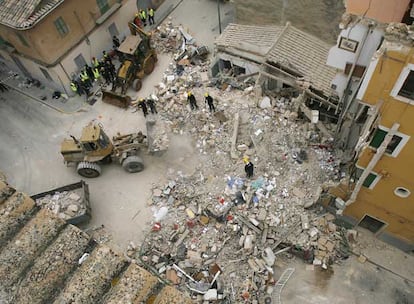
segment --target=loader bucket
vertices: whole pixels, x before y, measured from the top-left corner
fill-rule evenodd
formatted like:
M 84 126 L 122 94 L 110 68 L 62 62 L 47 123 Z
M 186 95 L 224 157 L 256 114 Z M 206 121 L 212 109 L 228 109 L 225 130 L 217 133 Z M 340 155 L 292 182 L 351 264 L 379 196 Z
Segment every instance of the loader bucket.
M 117 106 L 123 108 L 128 108 L 132 100 L 130 96 L 126 95 L 124 95 L 109 91 L 105 90 L 102 90 L 103 95 L 102 98 L 103 102 Z

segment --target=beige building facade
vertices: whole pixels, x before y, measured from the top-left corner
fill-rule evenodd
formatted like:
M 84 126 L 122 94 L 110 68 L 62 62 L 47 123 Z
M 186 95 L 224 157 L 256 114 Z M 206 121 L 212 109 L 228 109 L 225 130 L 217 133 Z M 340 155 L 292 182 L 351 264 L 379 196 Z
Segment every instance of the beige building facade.
M 103 50 L 109 51 L 112 47 L 112 36 L 116 35 L 121 41 L 129 32 L 127 24 L 134 16 L 137 10 L 137 0 L 92 0 L 88 1 L 78 0 L 65 1 L 61 0 L 42 1 L 38 0 L 25 1 L 5 0 L 0 5 L 0 37 L 1 41 L 0 58 L 8 67 L 22 73 L 28 77 L 37 79 L 46 85 L 66 93 L 71 94 L 69 87 L 72 76 L 78 74 L 80 70 L 86 63 L 90 64 L 92 57 L 101 58 Z

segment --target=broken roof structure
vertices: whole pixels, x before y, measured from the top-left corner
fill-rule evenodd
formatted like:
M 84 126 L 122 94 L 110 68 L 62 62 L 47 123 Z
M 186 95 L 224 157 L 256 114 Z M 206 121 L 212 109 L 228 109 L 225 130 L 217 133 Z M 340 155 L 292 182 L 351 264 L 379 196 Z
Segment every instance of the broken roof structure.
M 46 209 L 39 209 L 30 197 L 23 193 L 17 191 L 4 182 L 0 182 L 0 303 L 94 303 L 103 298 L 108 299 L 108 303 L 137 303 L 145 302 L 150 298 L 155 299 L 153 303 L 191 303 L 190 299 L 175 288 L 162 284 L 156 276 L 134 263 L 129 264 L 123 254 L 103 244 L 98 244 L 86 233 L 75 226 L 68 224 L 51 211 Z
M 318 38 L 304 32 L 287 23 L 285 26 L 255 26 L 235 24 L 229 24 L 220 37 L 215 42 L 216 47 L 218 52 L 222 52 L 242 59 L 249 60 L 262 65 L 261 71 L 264 75 L 268 70 L 268 66 L 275 66 L 293 79 L 292 83 L 298 80 L 307 82 L 318 91 L 322 91 L 325 96 L 335 95 L 335 91 L 331 89 L 331 82 L 335 75 L 335 69 L 326 65 L 326 59 L 331 46 Z
M 30 28 L 36 24 L 41 20 L 50 12 L 65 1 L 63 0 L 4 0 L 0 2 L 0 24 L 19 30 L 27 29 Z

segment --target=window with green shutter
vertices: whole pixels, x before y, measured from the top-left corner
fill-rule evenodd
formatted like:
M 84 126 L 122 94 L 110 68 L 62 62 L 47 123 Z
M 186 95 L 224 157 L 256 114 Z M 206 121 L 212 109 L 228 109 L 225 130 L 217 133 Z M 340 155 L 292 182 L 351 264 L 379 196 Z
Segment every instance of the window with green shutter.
M 62 37 L 66 35 L 69 31 L 67 26 L 65 22 L 62 17 L 60 17 L 54 21 L 55 26 L 57 30 Z
M 372 173 L 370 173 L 364 181 L 363 186 L 369 188 L 375 180 L 377 177 L 377 175 Z
M 109 10 L 109 8 L 110 8 L 107 0 L 97 0 L 97 4 L 100 10 L 101 14 L 103 14 Z
M 381 129 L 377 129 L 375 132 L 373 137 L 369 145 L 372 147 L 377 148 L 379 147 L 384 140 L 388 132 Z

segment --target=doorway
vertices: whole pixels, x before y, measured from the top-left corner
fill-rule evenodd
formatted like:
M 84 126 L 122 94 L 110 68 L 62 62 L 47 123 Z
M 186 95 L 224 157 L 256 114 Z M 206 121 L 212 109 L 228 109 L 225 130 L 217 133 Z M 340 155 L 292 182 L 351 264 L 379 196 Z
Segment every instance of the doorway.
M 365 215 L 359 223 L 358 226 L 359 226 L 368 230 L 375 234 L 376 234 L 383 228 L 387 225 L 386 223 L 376 218 L 372 217 L 368 215 Z
M 17 66 L 18 68 L 26 77 L 31 78 L 31 76 L 27 69 L 26 68 L 20 60 L 20 59 L 12 55 L 11 56 L 11 57 Z

